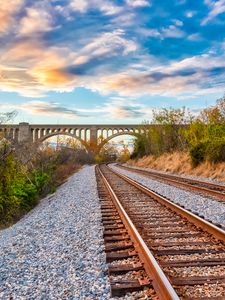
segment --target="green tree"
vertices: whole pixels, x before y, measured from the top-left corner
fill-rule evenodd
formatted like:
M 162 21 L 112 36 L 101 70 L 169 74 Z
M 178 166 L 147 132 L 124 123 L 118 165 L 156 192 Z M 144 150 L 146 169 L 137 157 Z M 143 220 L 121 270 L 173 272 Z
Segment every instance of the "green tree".
M 218 162 L 225 161 L 225 96 L 217 101 L 216 105 L 205 109 L 201 111 L 198 117 L 192 121 L 187 129 L 183 133 L 188 143 L 190 151 L 190 155 L 192 160 L 193 166 L 197 166 L 197 165 L 205 160 L 208 160 L 212 162 Z

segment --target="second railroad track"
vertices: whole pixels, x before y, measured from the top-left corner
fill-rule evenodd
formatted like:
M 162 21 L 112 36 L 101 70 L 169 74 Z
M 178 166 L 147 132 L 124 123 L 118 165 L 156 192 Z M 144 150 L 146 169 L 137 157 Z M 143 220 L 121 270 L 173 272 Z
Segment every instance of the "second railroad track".
M 147 177 L 172 185 L 184 188 L 188 190 L 192 190 L 196 192 L 200 193 L 204 195 L 211 196 L 215 197 L 218 201 L 225 202 L 225 185 L 210 182 L 201 180 L 193 179 L 185 177 L 159 172 L 155 172 L 151 170 L 147 170 L 139 169 L 122 165 L 117 165 L 121 168 L 127 170 L 131 172 L 138 173 Z

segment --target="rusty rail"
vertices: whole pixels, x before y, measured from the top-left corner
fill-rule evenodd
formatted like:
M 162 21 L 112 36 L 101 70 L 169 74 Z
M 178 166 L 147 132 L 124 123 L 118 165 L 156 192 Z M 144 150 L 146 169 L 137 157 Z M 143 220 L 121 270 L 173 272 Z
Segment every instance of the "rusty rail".
M 162 272 L 174 289 L 178 296 L 184 299 L 214 299 L 219 300 L 224 299 L 222 295 L 225 291 L 224 286 L 225 276 L 223 267 L 225 264 L 225 232 L 221 229 L 168 200 L 126 176 L 121 174 L 109 167 L 102 166 L 102 172 L 108 185 L 110 186 L 112 195 L 118 199 L 123 209 L 131 221 L 138 234 L 146 245 L 147 249 L 151 253 Z M 210 294 L 207 289 L 213 288 L 218 285 L 221 292 L 219 295 L 218 291 L 212 290 L 212 295 L 216 292 L 218 296 L 205 296 Z M 189 272 L 189 268 L 194 268 L 193 273 L 198 275 L 181 275 L 182 272 Z M 217 270 L 215 275 L 209 271 L 209 274 L 205 273 L 204 268 Z M 174 268 L 182 268 L 180 275 L 174 275 Z M 142 259 L 145 263 L 145 269 L 148 270 L 148 262 L 145 257 L 141 255 Z M 157 280 L 155 277 L 155 291 L 163 290 L 157 286 Z M 140 245 L 133 239 L 138 251 L 142 250 Z M 153 267 L 149 269 L 149 274 L 157 272 Z M 197 295 L 199 286 L 201 286 L 201 296 Z M 167 299 L 164 295 L 160 299 Z M 128 230 L 132 233 L 132 227 Z M 189 292 L 187 294 L 186 289 L 187 288 Z M 190 292 L 192 296 L 187 295 Z
M 166 198 L 158 194 L 139 183 L 125 175 L 123 175 L 115 171 L 110 168 L 111 172 L 112 171 L 118 176 L 137 188 L 141 191 L 150 196 L 159 202 L 163 205 L 174 211 L 180 215 L 184 217 L 190 222 L 199 227 L 205 231 L 213 235 L 215 238 L 225 242 L 225 231 L 198 216 L 187 210 L 174 203 Z
M 215 197 L 219 200 L 217 201 L 225 202 L 225 186 L 213 183 L 192 179 L 181 177 L 179 177 L 175 175 L 159 173 L 147 170 L 144 170 L 133 168 L 126 166 L 118 164 L 119 167 L 135 173 L 139 173 L 147 177 L 149 177 L 157 180 L 166 182 L 173 185 L 186 188 L 186 189 L 196 191 L 203 194 Z
M 106 178 L 99 167 L 97 167 L 99 172 L 110 195 L 117 209 L 120 216 L 128 231 L 138 253 L 141 259 L 144 264 L 145 269 L 150 278 L 153 278 L 153 285 L 155 289 L 159 295 L 160 299 L 165 300 L 176 300 L 180 299 L 162 270 L 144 241 L 120 202 Z

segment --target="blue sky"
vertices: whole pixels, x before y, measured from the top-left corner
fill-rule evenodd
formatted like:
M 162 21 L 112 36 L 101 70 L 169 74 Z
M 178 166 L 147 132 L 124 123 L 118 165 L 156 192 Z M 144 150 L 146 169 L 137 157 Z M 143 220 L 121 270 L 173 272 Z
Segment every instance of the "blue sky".
M 14 122 L 26 121 L 33 123 L 136 123 L 151 119 L 153 108 L 188 106 L 192 111 L 197 111 L 206 106 L 213 105 L 218 98 L 222 97 L 225 91 L 225 0 L 200 0 L 196 1 L 186 0 L 163 1 L 149 0 L 125 0 L 121 1 L 99 0 L 44 0 L 40 1 L 22 0 L 7 0 L 0 5 L 0 111 L 10 111 L 15 109 L 19 112 Z

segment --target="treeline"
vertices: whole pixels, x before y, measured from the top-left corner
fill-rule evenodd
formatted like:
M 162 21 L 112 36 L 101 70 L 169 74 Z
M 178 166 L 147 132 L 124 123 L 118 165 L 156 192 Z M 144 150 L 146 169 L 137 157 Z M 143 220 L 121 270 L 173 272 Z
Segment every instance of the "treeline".
M 56 187 L 65 181 L 68 176 L 75 172 L 79 168 L 81 164 L 85 163 L 90 159 L 85 150 L 78 147 L 75 148 L 61 147 L 55 149 L 51 147 L 47 146 L 42 149 L 37 148 L 37 145 L 27 144 L 20 145 L 8 140 L 1 136 L 0 139 L 0 228 L 3 228 L 15 222 L 36 205 L 40 198 L 55 191 Z
M 178 109 L 163 109 L 153 112 L 153 119 L 150 125 L 146 121 L 143 125 L 143 129 L 149 129 L 135 140 L 134 151 L 131 157 L 134 159 L 142 157 L 146 155 L 153 155 L 158 156 L 166 153 L 170 153 L 176 151 L 188 151 L 189 153 L 194 167 L 206 160 L 215 163 L 225 161 L 225 96 L 218 100 L 215 106 L 202 110 L 197 116 L 193 116 L 186 108 Z M 154 124 L 155 125 L 150 127 L 148 126 Z

